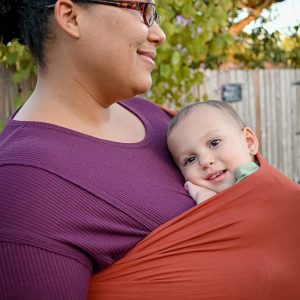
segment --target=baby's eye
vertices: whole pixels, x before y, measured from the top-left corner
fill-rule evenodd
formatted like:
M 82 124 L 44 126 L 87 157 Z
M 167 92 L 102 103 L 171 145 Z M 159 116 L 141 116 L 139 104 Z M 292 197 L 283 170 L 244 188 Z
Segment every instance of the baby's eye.
M 194 157 L 196 156 L 191 156 L 187 157 L 184 161 L 184 166 L 185 166 L 194 162 L 196 158 Z
M 209 142 L 209 147 L 212 148 L 216 147 L 217 146 L 221 143 L 221 139 L 217 138 L 213 139 Z

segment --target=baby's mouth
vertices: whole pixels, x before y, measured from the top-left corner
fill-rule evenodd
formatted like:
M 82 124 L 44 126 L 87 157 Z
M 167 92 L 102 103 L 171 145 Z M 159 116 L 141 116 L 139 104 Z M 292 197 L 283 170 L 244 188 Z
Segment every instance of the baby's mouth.
M 212 181 L 221 178 L 222 175 L 226 175 L 224 174 L 228 171 L 226 170 L 222 170 L 218 171 L 208 174 L 205 179 L 208 180 Z

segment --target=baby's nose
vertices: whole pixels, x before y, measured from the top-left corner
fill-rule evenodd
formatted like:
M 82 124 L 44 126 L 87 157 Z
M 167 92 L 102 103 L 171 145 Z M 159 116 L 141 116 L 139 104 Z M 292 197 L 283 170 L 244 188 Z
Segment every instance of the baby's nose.
M 199 161 L 201 166 L 203 167 L 201 168 L 208 168 L 212 166 L 215 162 L 214 158 L 209 156 L 208 157 L 200 159 Z

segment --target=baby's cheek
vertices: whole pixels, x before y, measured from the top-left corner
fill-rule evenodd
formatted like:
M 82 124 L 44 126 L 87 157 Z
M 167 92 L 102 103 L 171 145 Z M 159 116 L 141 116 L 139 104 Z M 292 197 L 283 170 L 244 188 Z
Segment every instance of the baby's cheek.
M 183 170 L 182 171 L 183 175 L 186 181 L 189 181 L 195 184 L 199 184 L 198 181 L 201 180 L 200 176 L 196 171 L 191 168 L 187 168 Z
M 203 180 L 205 179 L 198 178 L 197 182 L 194 183 L 200 186 L 204 187 L 208 189 L 214 190 L 214 188 L 211 183 L 207 180 Z
M 244 148 L 239 148 L 235 150 L 238 150 L 239 152 L 240 153 L 236 152 L 232 153 L 231 156 L 228 156 L 227 163 L 226 165 L 228 170 L 233 173 L 234 173 L 235 170 L 240 166 L 251 161 L 252 161 L 253 157 L 251 156 L 249 151 L 247 148 L 243 149 Z
M 189 181 L 198 186 L 200 186 L 211 189 L 209 182 L 207 180 L 203 179 L 201 175 L 197 172 L 189 172 L 185 178 L 186 178 L 186 181 Z

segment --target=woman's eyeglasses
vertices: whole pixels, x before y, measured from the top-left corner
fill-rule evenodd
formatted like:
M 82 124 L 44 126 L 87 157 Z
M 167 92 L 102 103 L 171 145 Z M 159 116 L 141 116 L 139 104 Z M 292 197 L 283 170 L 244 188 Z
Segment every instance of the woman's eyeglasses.
M 149 27 L 155 22 L 159 24 L 160 22 L 160 17 L 158 13 L 156 11 L 156 7 L 154 3 L 145 2 L 125 1 L 101 0 L 81 0 L 74 2 L 77 3 L 98 4 L 108 5 L 109 6 L 113 6 L 121 8 L 125 8 L 135 10 L 140 12 L 143 16 L 144 23 Z M 48 8 L 52 8 L 56 5 L 54 4 L 50 5 L 45 6 Z

